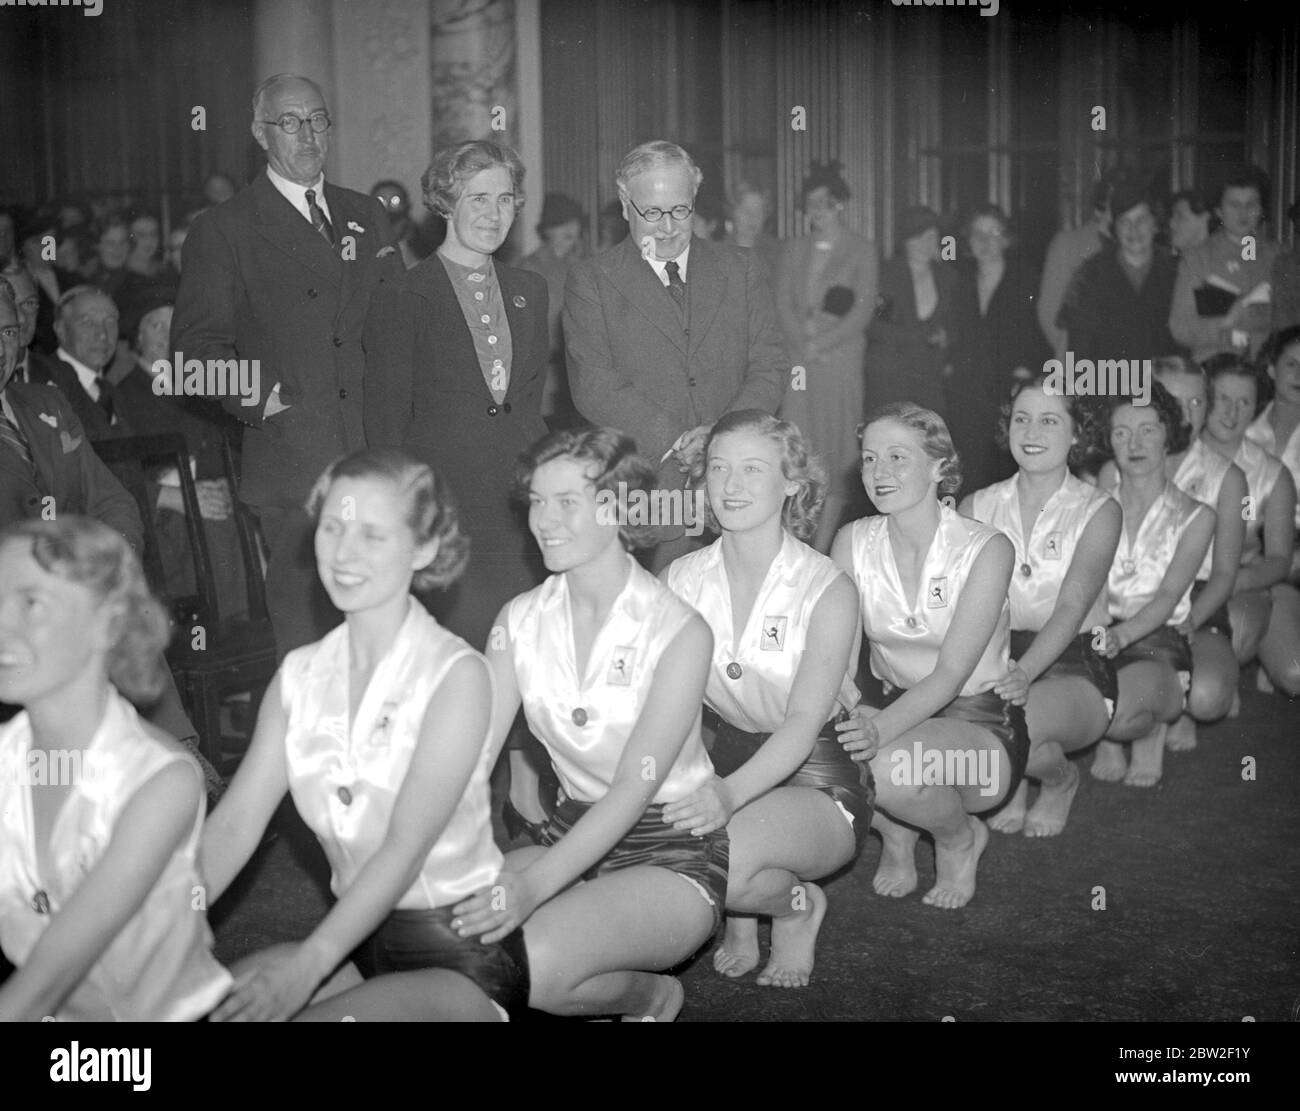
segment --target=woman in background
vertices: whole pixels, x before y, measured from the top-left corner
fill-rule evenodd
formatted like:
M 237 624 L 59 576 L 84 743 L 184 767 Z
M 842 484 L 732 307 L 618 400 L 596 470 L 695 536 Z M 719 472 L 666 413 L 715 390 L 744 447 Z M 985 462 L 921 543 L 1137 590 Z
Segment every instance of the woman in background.
M 826 468 L 829 483 L 818 529 L 810 541 L 818 551 L 827 552 L 857 483 L 857 427 L 863 413 L 866 329 L 876 302 L 877 260 L 874 245 L 842 224 L 843 207 L 850 194 L 836 163 L 814 166 L 802 187 L 802 200 L 813 234 L 786 243 L 779 266 L 775 301 L 792 360 L 804 373 L 797 371 L 781 405 L 780 416 L 796 425 Z

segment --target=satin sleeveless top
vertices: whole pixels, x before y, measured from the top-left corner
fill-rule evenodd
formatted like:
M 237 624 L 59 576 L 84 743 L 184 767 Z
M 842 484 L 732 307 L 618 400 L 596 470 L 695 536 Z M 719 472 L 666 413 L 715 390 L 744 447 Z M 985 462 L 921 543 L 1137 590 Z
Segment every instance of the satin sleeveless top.
M 515 672 L 528 725 L 548 751 L 566 795 L 579 802 L 596 802 L 608 792 L 624 749 L 646 705 L 656 668 L 673 639 L 696 613 L 628 555 L 628 579 L 593 642 L 584 672 L 579 674 L 575 658 L 573 629 L 567 577 L 564 573 L 552 575 L 539 586 L 513 599 L 507 610 L 507 624 L 512 643 Z M 688 736 L 672 768 L 648 770 L 662 783 L 651 802 L 664 805 L 685 798 L 713 777 L 714 772 L 701 736 L 702 705 L 696 712 Z
M 354 720 L 349 727 L 349 636 L 346 621 L 316 643 L 291 651 L 280 669 L 283 703 L 290 724 L 285 738 L 289 786 L 298 812 L 319 841 L 331 866 L 331 890 L 339 897 L 350 888 L 362 868 L 385 841 L 395 804 L 418 741 L 428 703 L 452 665 L 465 657 L 481 657 L 468 644 L 445 629 L 412 597 L 398 637 L 372 673 Z M 410 887 L 396 904 L 397 909 L 430 909 L 450 905 L 496 880 L 503 858 L 492 836 L 489 792 L 491 723 L 484 737 L 474 739 L 482 751 L 461 798 Z
M 1247 428 L 1246 437 L 1280 459 L 1282 463 L 1291 473 L 1298 491 L 1300 491 L 1300 426 L 1293 430 L 1287 443 L 1279 448 L 1274 431 L 1270 422 L 1274 402 L 1269 402 L 1262 412 Z M 1300 529 L 1300 497 L 1298 499 L 1295 519 L 1297 528 Z
M 981 550 L 999 531 L 987 525 L 959 516 L 951 507 L 942 505 L 940 522 L 923 565 L 915 598 L 905 597 L 888 534 L 888 515 L 859 519 L 850 526 L 854 577 L 860 596 L 865 635 L 869 640 L 872 674 L 898 688 L 909 689 L 933 672 L 964 585 Z M 964 697 L 990 689 L 1006 675 L 1009 657 L 1009 603 L 1004 600 L 995 630 L 970 677 L 959 693 Z
M 51 874 L 39 873 L 31 792 L 39 784 L 77 774 L 77 765 L 33 764 L 42 754 L 32 748 L 31 724 L 25 711 L 0 728 L 0 944 L 15 966 L 24 965 L 41 936 L 109 847 L 118 819 L 139 788 L 175 761 L 186 764 L 202 784 L 198 765 L 180 745 L 159 740 L 143 726 L 134 708 L 115 690 L 110 690 L 105 715 L 89 746 L 80 755 L 80 771 L 52 827 L 48 855 Z M 197 858 L 205 806 L 201 790 L 188 832 L 141 905 L 53 1016 L 62 1021 L 172 1021 L 200 1019 L 221 1001 L 233 980 L 214 958 Z
M 1023 535 L 1019 496 L 1019 474 L 974 493 L 971 510 L 976 519 L 1004 533 L 1014 544 L 1016 562 L 1009 590 L 1012 629 L 1039 632 L 1051 617 L 1081 536 L 1098 509 L 1112 498 L 1109 494 L 1067 473 L 1064 482 L 1047 500 L 1027 537 Z M 1106 623 L 1106 602 L 1104 587 L 1087 611 L 1080 632 Z
M 1217 502 L 1223 481 L 1232 462 L 1207 446 L 1200 438 L 1193 441 L 1173 478 L 1174 484 L 1189 496 L 1217 511 Z M 1207 580 L 1212 572 L 1213 540 L 1196 575 L 1197 582 Z
M 1108 577 L 1108 607 L 1111 618 L 1117 622 L 1129 620 L 1151 601 L 1172 561 L 1179 542 L 1196 514 L 1208 507 L 1184 493 L 1168 479 L 1163 492 L 1155 501 L 1140 524 L 1135 537 L 1131 538 L 1127 520 L 1122 530 L 1117 553 Z M 1191 606 L 1190 584 L 1165 624 L 1178 625 L 1188 617 Z
M 1246 477 L 1249 496 L 1253 499 L 1253 512 L 1246 516 L 1242 564 L 1247 565 L 1260 559 L 1263 554 L 1263 531 L 1264 509 L 1268 499 L 1275 487 L 1283 466 L 1281 461 L 1258 444 L 1248 438 L 1243 438 L 1232 461 L 1242 470 Z
M 727 722 L 744 732 L 771 733 L 784 723 L 794 680 L 803 657 L 813 612 L 825 591 L 843 572 L 830 560 L 785 531 L 780 550 L 772 561 L 743 629 L 734 629 L 729 582 L 721 539 L 709 547 L 678 559 L 668 568 L 669 587 L 704 617 L 714 633 L 714 651 L 704 701 Z M 851 710 L 861 698 L 851 676 L 846 673 L 840 684 L 836 706 Z

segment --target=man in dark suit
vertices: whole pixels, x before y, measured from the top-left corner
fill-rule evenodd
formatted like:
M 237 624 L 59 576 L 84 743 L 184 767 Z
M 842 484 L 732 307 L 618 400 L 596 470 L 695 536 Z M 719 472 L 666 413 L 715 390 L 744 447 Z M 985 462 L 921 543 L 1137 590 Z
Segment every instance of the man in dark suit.
M 629 238 L 572 268 L 566 285 L 563 324 L 571 389 L 577 411 L 594 423 L 621 429 L 635 439 L 642 454 L 659 467 L 659 486 L 665 490 L 683 489 L 687 461 L 698 450 L 714 421 L 731 410 L 754 408 L 774 413 L 783 398 L 791 368 L 783 338 L 776 324 L 772 295 L 751 252 L 725 244 L 692 237 L 691 215 L 702 174 L 682 147 L 655 140 L 635 148 L 625 156 L 617 174 L 619 197 L 631 231 Z M 661 541 L 652 563 L 656 570 L 691 548 L 683 520 L 660 530 Z
M 280 654 L 320 638 L 339 620 L 318 582 L 312 546 L 312 525 L 302 506 L 316 478 L 336 457 L 363 447 L 362 403 L 363 351 L 360 337 L 373 290 L 381 282 L 404 272 L 385 214 L 375 199 L 323 182 L 330 120 L 321 89 L 303 77 L 281 74 L 264 81 L 254 96 L 252 135 L 267 154 L 267 170 L 236 196 L 196 217 L 185 244 L 185 262 L 170 335 L 174 359 L 245 360 L 261 386 L 252 405 L 233 393 L 219 400 L 246 425 L 240 497 L 258 513 L 270 551 L 267 579 L 268 604 Z
M 59 298 L 54 327 L 59 343 L 55 358 L 45 367 L 49 382 L 58 388 L 68 401 L 92 442 L 133 433 L 127 422 L 116 387 L 108 379 L 107 372 L 117 352 L 119 310 L 110 296 L 93 286 L 84 285 L 68 290 Z
M 41 301 L 39 288 L 26 268 L 22 266 L 13 266 L 5 270 L 3 276 L 13 290 L 19 319 L 18 362 L 11 381 L 25 383 L 51 382 L 51 358 L 37 351 L 32 345 L 35 337 Z

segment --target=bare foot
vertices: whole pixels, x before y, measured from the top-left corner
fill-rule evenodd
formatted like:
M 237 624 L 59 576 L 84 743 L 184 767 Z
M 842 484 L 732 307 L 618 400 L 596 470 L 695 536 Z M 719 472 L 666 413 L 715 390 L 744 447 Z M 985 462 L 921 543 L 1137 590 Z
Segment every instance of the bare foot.
M 1103 740 L 1099 742 L 1090 771 L 1093 777 L 1108 782 L 1117 782 L 1123 779 L 1127 770 L 1127 762 L 1122 747 L 1119 743 Z
M 1177 720 L 1168 727 L 1166 738 L 1166 746 L 1169 751 L 1181 752 L 1195 749 L 1197 745 L 1197 737 L 1196 724 L 1189 714 L 1183 713 Z
M 1240 717 L 1242 706 L 1240 688 L 1233 691 L 1233 698 L 1227 715 L 1227 719 L 1234 720 Z
M 1123 780 L 1126 786 L 1146 788 L 1154 787 L 1161 780 L 1163 763 L 1163 752 L 1169 728 L 1167 724 L 1161 723 L 1148 736 L 1132 742 L 1132 753 L 1129 771 Z
M 1027 837 L 1049 837 L 1059 835 L 1065 827 L 1074 796 L 1080 783 L 1080 776 L 1076 767 L 1067 761 L 1067 776 L 1059 784 L 1051 785 L 1044 783 L 1037 799 L 1026 819 L 1024 832 Z
M 772 920 L 771 949 L 769 962 L 756 981 L 759 986 L 794 988 L 808 986 L 814 965 L 815 944 L 828 904 L 827 898 L 821 889 L 813 883 L 801 881 L 807 905 L 805 909 Z
M 904 897 L 916 889 L 918 880 L 914 859 L 915 848 L 919 834 L 904 827 L 896 827 L 888 830 L 882 829 L 883 851 L 873 881 L 873 888 L 878 895 L 894 897 Z
M 622 1016 L 621 1022 L 674 1022 L 684 1004 L 685 994 L 683 986 L 674 976 L 655 976 L 656 981 L 653 999 L 650 1008 L 643 1014 Z
M 1264 668 L 1260 666 L 1257 671 L 1256 682 L 1256 690 L 1263 693 L 1275 693 L 1275 687 Z
M 1001 833 L 1014 834 L 1020 832 L 1025 823 L 1028 783 L 1023 777 L 1013 797 L 993 816 L 986 822 L 990 828 Z
M 968 815 L 967 822 L 971 834 L 970 839 L 958 838 L 966 843 L 956 846 L 942 846 L 935 840 L 936 884 L 922 899 L 925 904 L 946 909 L 957 909 L 967 904 L 975 893 L 978 862 L 987 844 L 989 835 L 984 823 L 978 819 Z
M 725 919 L 724 940 L 714 951 L 713 960 L 715 971 L 730 978 L 738 978 L 747 974 L 755 968 L 759 961 L 758 923 L 756 917 L 727 915 Z

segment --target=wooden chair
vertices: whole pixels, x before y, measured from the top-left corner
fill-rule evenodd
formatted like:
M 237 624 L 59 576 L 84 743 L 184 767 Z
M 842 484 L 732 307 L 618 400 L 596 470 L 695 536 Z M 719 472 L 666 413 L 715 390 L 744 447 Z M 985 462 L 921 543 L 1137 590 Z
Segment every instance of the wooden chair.
M 96 452 L 135 497 L 145 525 L 144 567 L 151 586 L 169 605 L 176 629 L 166 657 L 199 737 L 201 749 L 214 766 L 223 771 L 221 704 L 232 694 L 249 692 L 253 714 L 277 668 L 276 644 L 266 609 L 263 562 L 255 519 L 236 498 L 233 513 L 247 597 L 247 614 L 223 613 L 186 443 L 178 433 L 102 440 L 94 445 Z M 193 590 L 167 590 L 168 578 L 176 582 L 178 568 L 165 566 L 159 535 L 158 486 L 152 478 L 165 468 L 174 468 L 179 476 L 189 561 L 193 572 Z M 232 493 L 237 489 L 233 451 L 223 437 L 223 465 Z

